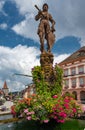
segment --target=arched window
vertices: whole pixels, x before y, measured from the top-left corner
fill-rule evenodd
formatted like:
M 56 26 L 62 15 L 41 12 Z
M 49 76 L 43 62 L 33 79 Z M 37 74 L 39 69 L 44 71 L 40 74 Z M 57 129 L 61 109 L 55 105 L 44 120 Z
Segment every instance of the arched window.
M 75 100 L 77 100 L 77 93 L 78 92 L 74 91 L 72 93 L 74 96 Z
M 80 93 L 80 97 L 81 103 L 85 104 L 85 91 L 81 91 Z

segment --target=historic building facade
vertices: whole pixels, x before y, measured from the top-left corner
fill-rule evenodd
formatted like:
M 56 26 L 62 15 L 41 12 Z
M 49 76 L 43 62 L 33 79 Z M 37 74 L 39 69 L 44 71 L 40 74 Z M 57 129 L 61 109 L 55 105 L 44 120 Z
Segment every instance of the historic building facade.
M 70 56 L 60 63 L 59 64 L 64 71 L 64 78 L 63 89 L 63 93 L 71 93 L 75 95 L 75 99 L 80 103 L 81 103 L 85 104 L 85 46 L 81 48 Z

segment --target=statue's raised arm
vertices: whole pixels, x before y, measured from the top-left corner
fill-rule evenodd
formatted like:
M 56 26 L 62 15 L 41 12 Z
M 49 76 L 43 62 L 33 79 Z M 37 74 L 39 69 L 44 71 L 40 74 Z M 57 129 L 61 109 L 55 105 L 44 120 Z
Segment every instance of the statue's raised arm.
M 40 49 L 42 53 L 45 51 L 44 48 L 44 40 L 48 41 L 47 42 L 47 51 L 50 52 L 55 40 L 55 34 L 54 36 L 55 27 L 54 29 L 55 22 L 52 17 L 51 14 L 48 13 L 48 5 L 45 3 L 42 8 L 42 10 L 39 9 L 37 5 L 35 5 L 36 9 L 37 7 L 38 13 L 35 17 L 36 22 L 37 21 L 40 20 L 40 22 L 38 28 L 38 32 L 37 32 L 39 36 L 41 45 L 41 48 Z M 50 28 L 50 24 L 51 22 L 52 26 Z

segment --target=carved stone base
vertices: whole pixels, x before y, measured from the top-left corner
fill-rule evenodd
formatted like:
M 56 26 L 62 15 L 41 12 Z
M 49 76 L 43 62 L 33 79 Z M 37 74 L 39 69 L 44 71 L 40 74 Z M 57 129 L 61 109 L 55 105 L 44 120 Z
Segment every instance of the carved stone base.
M 48 52 L 43 52 L 45 53 L 41 53 L 40 58 L 41 68 L 44 73 L 44 76 L 45 80 L 49 85 L 54 83 L 55 79 L 55 73 L 53 67 L 53 63 L 54 57 L 52 53 Z
M 53 66 L 53 62 L 54 58 L 53 54 L 49 52 L 43 52 L 42 54 L 41 52 L 40 59 L 41 66 L 42 68 L 46 65 L 53 67 L 51 66 Z

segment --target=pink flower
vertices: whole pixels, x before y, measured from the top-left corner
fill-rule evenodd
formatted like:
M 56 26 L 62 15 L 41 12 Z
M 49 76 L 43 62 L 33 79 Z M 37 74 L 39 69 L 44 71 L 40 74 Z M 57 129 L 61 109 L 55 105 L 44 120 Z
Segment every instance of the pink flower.
M 31 115 L 31 112 L 27 112 L 27 115 Z
M 85 111 L 85 106 L 83 106 L 82 110 Z
M 75 115 L 72 113 L 71 112 L 70 117 L 73 117 Z
M 73 112 L 75 113 L 76 112 L 76 108 L 73 108 Z
M 28 115 L 27 120 L 31 120 L 32 119 L 30 115 L 29 117 Z
M 57 114 L 57 112 L 52 113 L 55 114 Z
M 78 118 L 79 117 L 82 115 L 78 114 Z
M 24 112 L 27 113 L 28 111 L 28 109 L 24 109 Z
M 34 110 L 33 112 L 32 110 L 31 114 L 35 114 Z
M 53 98 L 58 98 L 58 96 L 56 95 L 54 95 Z
M 31 115 L 36 113 L 33 111 L 29 112 L 27 112 L 27 115 Z
M 47 119 L 42 122 L 47 123 L 50 121 Z

